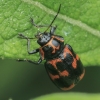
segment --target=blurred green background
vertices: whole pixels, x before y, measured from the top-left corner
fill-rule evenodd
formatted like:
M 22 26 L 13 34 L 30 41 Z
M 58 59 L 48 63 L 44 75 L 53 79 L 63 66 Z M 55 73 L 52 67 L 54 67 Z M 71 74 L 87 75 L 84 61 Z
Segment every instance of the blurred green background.
M 35 98 L 35 97 L 51 93 L 59 93 L 64 92 L 60 90 L 52 83 L 47 74 L 44 66 L 42 65 L 34 65 L 27 62 L 18 62 L 15 60 L 0 60 L 0 100 L 10 100 L 11 97 L 12 99 L 13 100 L 29 100 L 31 98 Z M 92 66 L 94 67 L 87 67 L 85 68 L 86 70 L 85 76 L 82 81 L 79 82 L 78 85 L 71 90 L 70 91 L 66 91 L 63 93 L 68 92 L 77 92 L 94 93 L 100 93 L 100 77 L 99 79 L 100 73 L 100 67 L 96 66 Z

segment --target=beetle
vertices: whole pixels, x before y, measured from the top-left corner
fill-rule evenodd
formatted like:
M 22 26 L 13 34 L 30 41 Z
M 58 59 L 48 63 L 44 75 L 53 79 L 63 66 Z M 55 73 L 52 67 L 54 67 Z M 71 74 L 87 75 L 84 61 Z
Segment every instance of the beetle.
M 40 56 L 39 60 L 37 61 L 25 60 L 27 61 L 37 65 L 41 63 L 43 61 L 41 60 L 46 60 L 46 62 L 44 64 L 47 72 L 50 78 L 55 85 L 62 90 L 69 90 L 73 88 L 83 77 L 85 73 L 85 70 L 81 61 L 78 55 L 77 55 L 69 44 L 64 44 L 64 39 L 63 37 L 59 35 L 55 35 L 55 31 L 57 27 L 58 26 L 52 26 L 52 25 L 54 21 L 58 15 L 61 7 L 61 3 L 58 10 L 58 11 L 54 18 L 49 26 L 41 25 L 37 25 L 35 24 L 33 19 L 31 17 L 31 20 L 32 24 L 36 27 L 47 27 L 47 29 L 42 33 L 43 32 L 38 32 L 35 36 L 36 39 L 37 37 L 37 42 L 40 46 L 40 48 L 38 48 L 32 51 L 30 51 L 30 39 L 34 39 L 35 38 L 30 38 L 23 35 L 24 34 L 19 34 L 19 37 L 27 40 L 27 49 L 29 54 L 34 54 L 39 52 Z M 48 33 L 47 31 L 50 27 L 50 31 Z M 20 60 L 18 61 L 22 61 L 24 60 Z

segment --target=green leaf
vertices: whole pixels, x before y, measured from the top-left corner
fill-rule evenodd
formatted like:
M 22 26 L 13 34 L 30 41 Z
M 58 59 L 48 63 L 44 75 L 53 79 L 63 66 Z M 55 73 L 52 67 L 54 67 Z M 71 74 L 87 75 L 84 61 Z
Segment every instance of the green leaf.
M 67 43 L 71 45 L 76 53 L 79 55 L 84 65 L 85 66 L 89 66 L 100 65 L 100 23 L 100 15 L 99 17 L 100 9 L 100 1 L 98 0 L 79 0 L 81 1 L 75 0 L 15 0 L 17 1 L 11 0 L 1 0 L 0 3 L 0 58 L 20 59 L 28 59 L 33 60 L 38 59 L 38 54 L 34 55 L 28 55 L 27 50 L 27 45 L 26 40 L 18 38 L 17 38 L 19 33 L 22 33 L 28 37 L 34 37 L 38 30 L 37 28 L 32 26 L 30 22 L 30 17 L 34 18 L 35 23 L 38 24 L 49 25 L 52 20 L 56 14 L 57 11 L 60 3 L 62 5 L 61 10 L 57 18 L 53 24 L 53 25 L 57 25 L 57 27 L 56 34 L 64 37 L 65 43 Z M 37 40 L 31 40 L 31 50 L 38 48 L 39 46 L 36 41 Z M 46 28 L 41 28 L 40 31 L 43 33 Z
M 56 93 L 43 96 L 37 97 L 39 98 L 29 99 L 32 100 L 99 100 L 100 98 L 100 94 L 95 94 L 81 93 L 76 93 L 72 92 L 74 93 Z

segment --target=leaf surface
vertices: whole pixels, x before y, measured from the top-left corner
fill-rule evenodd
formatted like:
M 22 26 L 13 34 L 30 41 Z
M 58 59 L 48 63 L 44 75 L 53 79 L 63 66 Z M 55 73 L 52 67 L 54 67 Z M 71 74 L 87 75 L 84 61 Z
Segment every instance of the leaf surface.
M 34 36 L 37 32 L 38 31 L 43 32 L 47 29 L 45 28 L 40 28 L 38 29 L 31 24 L 30 22 L 30 18 L 31 16 L 34 20 L 36 24 L 41 25 L 39 24 L 45 25 L 49 25 L 55 16 L 59 6 L 59 4 L 62 4 L 61 9 L 59 14 L 53 25 L 57 25 L 57 29 L 55 33 L 55 34 L 63 36 L 66 43 L 70 44 L 73 48 L 75 52 L 79 55 L 84 65 L 85 66 L 89 66 L 100 65 L 100 18 L 99 13 L 100 15 L 100 1 L 96 0 L 79 0 L 81 1 L 73 0 L 33 0 L 15 0 L 17 1 L 11 0 L 1 0 L 0 3 L 0 57 L 2 58 L 19 59 L 23 59 L 38 60 L 38 54 L 34 55 L 28 55 L 27 50 L 27 44 L 26 40 L 18 38 L 18 34 L 21 33 L 28 37 L 34 37 Z M 39 45 L 38 45 L 36 40 L 31 40 L 31 50 L 38 48 L 39 48 Z

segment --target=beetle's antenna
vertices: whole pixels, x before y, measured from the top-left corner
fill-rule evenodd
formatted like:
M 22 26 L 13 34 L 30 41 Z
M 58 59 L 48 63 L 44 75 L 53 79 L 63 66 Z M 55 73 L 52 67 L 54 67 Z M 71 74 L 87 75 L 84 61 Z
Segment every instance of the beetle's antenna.
M 61 5 L 60 3 L 58 11 L 51 23 L 45 31 L 44 33 L 50 28 L 57 17 L 60 11 Z

